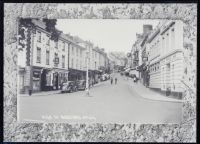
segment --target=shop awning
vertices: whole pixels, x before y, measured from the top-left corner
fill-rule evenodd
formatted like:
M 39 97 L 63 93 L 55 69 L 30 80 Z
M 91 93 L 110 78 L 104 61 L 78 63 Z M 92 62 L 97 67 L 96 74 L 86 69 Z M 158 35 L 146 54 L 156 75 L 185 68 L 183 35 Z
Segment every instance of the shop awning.
M 50 69 L 49 70 L 51 71 L 61 73 L 68 73 L 69 71 L 65 69 L 61 69 L 54 68 Z

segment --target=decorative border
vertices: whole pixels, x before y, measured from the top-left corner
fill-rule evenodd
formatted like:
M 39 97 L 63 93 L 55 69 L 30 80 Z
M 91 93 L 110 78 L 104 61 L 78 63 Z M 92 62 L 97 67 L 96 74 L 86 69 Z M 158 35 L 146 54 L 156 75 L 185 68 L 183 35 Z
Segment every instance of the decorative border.
M 196 142 L 196 67 L 197 19 L 197 4 L 64 4 L 42 3 L 5 3 L 4 6 L 4 73 L 4 141 L 10 142 L 13 141 L 30 141 L 34 142 L 45 141 L 68 141 L 72 142 L 77 141 L 95 141 L 104 142 L 113 141 L 118 142 L 122 141 L 127 142 Z M 183 123 L 179 125 L 175 124 L 157 124 L 159 125 L 151 124 L 75 124 L 71 125 L 67 124 L 49 123 L 17 123 L 17 64 L 17 45 L 16 41 L 17 29 L 17 17 L 30 18 L 47 18 L 92 19 L 177 19 L 184 21 L 184 55 L 186 64 L 185 68 L 184 83 L 187 89 L 184 93 L 184 104 Z

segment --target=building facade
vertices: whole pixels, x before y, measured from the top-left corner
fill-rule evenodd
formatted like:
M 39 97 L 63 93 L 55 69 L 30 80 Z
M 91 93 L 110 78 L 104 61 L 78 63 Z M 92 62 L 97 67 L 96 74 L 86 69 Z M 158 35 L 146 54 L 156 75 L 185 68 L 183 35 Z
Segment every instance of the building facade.
M 82 45 L 76 42 L 73 42 L 72 44 L 71 42 L 68 50 L 69 56 L 68 54 L 69 60 L 68 58 L 69 66 L 68 64 L 69 72 L 68 79 L 71 81 L 81 80 L 85 79 L 86 75 L 86 67 L 85 56 L 86 58 L 85 54 L 86 48 Z
M 137 34 L 137 38 L 135 43 L 134 43 L 132 48 L 131 53 L 133 53 L 133 65 L 140 73 L 139 77 L 142 83 L 150 88 L 159 89 L 164 92 L 170 91 L 174 94 L 181 94 L 183 90 L 181 80 L 183 76 L 183 63 L 184 65 L 183 58 L 183 25 L 181 21 L 171 21 L 167 20 L 159 23 L 155 29 L 151 30 L 151 26 L 143 27 L 144 31 L 143 34 Z
M 162 51 L 160 60 L 161 74 L 161 90 L 165 91 L 170 90 L 170 91 L 175 93 L 179 93 L 183 92 L 183 87 L 181 81 L 181 80 L 183 76 L 183 67 L 184 62 L 183 53 L 183 25 L 182 21 L 170 21 L 167 23 L 162 27 L 160 37 L 161 35 L 161 51 Z
M 161 86 L 161 76 L 160 63 L 161 47 L 160 33 L 160 29 L 157 29 L 152 32 L 152 33 L 149 37 L 149 38 L 147 42 L 147 46 L 149 50 L 149 68 L 150 82 L 149 87 L 152 88 L 159 88 L 160 90 Z
M 20 93 L 27 93 L 31 90 L 32 92 L 50 90 L 59 89 L 60 85 L 63 81 L 67 81 L 68 75 L 68 46 L 69 40 L 67 40 L 62 34 L 58 39 L 58 41 L 51 40 L 50 37 L 50 33 L 49 33 L 45 30 L 46 26 L 45 26 L 44 22 L 33 19 L 32 18 L 32 23 L 33 23 L 35 27 L 30 33 L 26 35 L 26 40 L 27 38 L 30 43 L 30 47 L 26 46 L 23 50 L 18 53 L 19 59 L 18 63 L 19 67 L 19 79 L 20 87 L 19 89 Z M 28 64 L 27 62 L 28 60 L 29 62 Z

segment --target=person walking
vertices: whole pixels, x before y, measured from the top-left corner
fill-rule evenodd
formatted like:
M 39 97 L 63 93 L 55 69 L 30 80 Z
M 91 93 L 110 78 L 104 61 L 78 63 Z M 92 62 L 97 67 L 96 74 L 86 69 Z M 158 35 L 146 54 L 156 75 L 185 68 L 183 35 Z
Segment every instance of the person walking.
M 113 78 L 111 76 L 111 86 L 113 82 Z
M 117 78 L 115 78 L 115 84 L 117 84 Z

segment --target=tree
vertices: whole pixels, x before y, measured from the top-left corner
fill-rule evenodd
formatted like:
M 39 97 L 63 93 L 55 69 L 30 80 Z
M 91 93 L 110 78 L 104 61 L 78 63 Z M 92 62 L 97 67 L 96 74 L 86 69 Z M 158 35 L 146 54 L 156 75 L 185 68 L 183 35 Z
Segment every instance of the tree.
M 57 22 L 57 20 L 55 19 L 43 19 L 43 23 L 44 21 L 46 25 L 46 29 L 50 34 L 51 32 L 51 40 L 58 41 L 58 39 L 61 33 L 61 31 L 57 30 L 55 26 Z
M 26 65 L 29 66 L 30 66 L 30 54 L 31 50 L 30 52 L 31 46 L 31 32 L 35 30 L 35 26 L 32 22 L 32 19 L 27 18 L 23 19 L 25 18 L 21 18 L 20 20 L 19 18 L 19 32 L 18 30 L 19 36 L 19 44 L 21 47 L 22 48 L 18 50 L 23 50 L 26 46 Z

